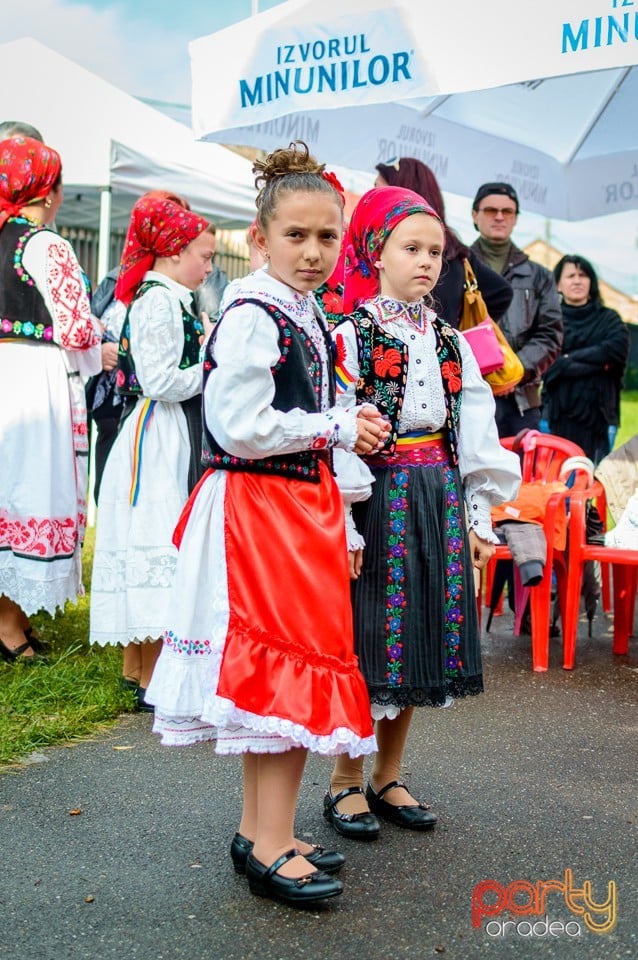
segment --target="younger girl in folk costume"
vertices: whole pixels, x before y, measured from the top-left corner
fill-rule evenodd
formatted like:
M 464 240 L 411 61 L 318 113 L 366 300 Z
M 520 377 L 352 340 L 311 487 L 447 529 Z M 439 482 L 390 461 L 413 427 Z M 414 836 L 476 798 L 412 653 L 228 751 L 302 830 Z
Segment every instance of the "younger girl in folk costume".
M 494 550 L 489 505 L 515 496 L 521 478 L 517 457 L 500 446 L 494 421 L 494 400 L 465 341 L 429 308 L 426 301 L 440 273 L 445 234 L 436 212 L 417 194 L 407 189 L 389 187 L 368 191 L 355 209 L 346 240 L 345 321 L 336 328 L 338 402 L 346 407 L 370 400 L 386 415 L 392 430 L 383 448 L 361 459 L 343 452 L 335 463 L 346 502 L 354 503 L 358 529 L 349 521 L 356 650 L 369 689 L 379 748 L 364 797 L 361 758 L 339 757 L 324 804 L 324 816 L 343 836 L 370 841 L 379 835 L 378 816 L 412 830 L 430 829 L 437 819 L 426 805 L 415 800 L 400 778 L 401 762 L 414 706 L 444 705 L 453 697 L 480 693 L 483 687 L 473 569 L 482 569 Z
M 192 312 L 192 293 L 210 272 L 216 241 L 209 222 L 170 199 L 147 194 L 134 205 L 114 296 L 128 308 L 121 335 L 117 385 L 130 407 L 106 462 L 101 488 L 91 592 L 90 641 L 99 644 L 140 644 L 141 664 L 137 693 L 140 706 L 160 649 L 177 552 L 172 542 L 173 529 L 190 491 L 201 475 L 201 381 L 200 342 L 205 329 Z
M 47 226 L 52 222 L 63 199 L 60 155 L 40 141 L 22 135 L 0 142 L 0 655 L 9 660 L 33 656 L 38 644 L 30 630 L 28 615 L 44 609 L 52 615 L 82 592 L 80 555 L 86 517 L 88 440 L 82 376 L 96 373 L 101 365 L 99 324 L 92 318 L 82 272 L 70 244 Z
M 330 336 L 312 293 L 331 273 L 339 252 L 344 204 L 337 187 L 302 144 L 293 144 L 254 164 L 258 186 L 256 243 L 267 265 L 226 289 L 221 318 L 207 344 L 204 365 L 205 457 L 211 468 L 191 498 L 178 528 L 181 545 L 165 644 L 146 698 L 156 705 L 155 729 L 167 744 L 191 743 L 216 737 L 218 754 L 243 754 L 244 794 L 241 820 L 230 850 L 236 871 L 247 874 L 252 892 L 295 905 L 334 896 L 343 889 L 335 874 L 344 858 L 294 839 L 295 806 L 308 749 L 328 756 L 347 751 L 356 756 L 375 750 L 368 695 L 354 655 L 342 500 L 331 473 L 332 449 L 370 451 L 382 443 L 388 429 L 374 407 L 335 408 Z

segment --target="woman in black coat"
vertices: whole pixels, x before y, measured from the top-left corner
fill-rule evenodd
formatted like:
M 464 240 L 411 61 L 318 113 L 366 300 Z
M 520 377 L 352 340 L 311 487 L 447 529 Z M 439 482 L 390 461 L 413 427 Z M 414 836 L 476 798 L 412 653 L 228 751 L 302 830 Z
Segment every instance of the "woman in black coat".
M 497 321 L 502 317 L 511 303 L 513 292 L 509 282 L 482 262 L 460 239 L 456 233 L 446 224 L 443 198 L 435 175 L 427 165 L 415 158 L 402 157 L 376 166 L 378 175 L 374 186 L 397 186 L 411 189 L 425 198 L 434 209 L 444 225 L 446 241 L 440 278 L 432 292 L 435 308 L 439 317 L 458 329 L 462 309 L 465 279 L 464 260 L 469 259 L 477 279 L 479 289 L 487 306 L 490 317 Z
M 562 303 L 564 337 L 561 355 L 546 372 L 543 379 L 544 418 L 548 421 L 550 432 L 576 442 L 596 465 L 611 451 L 610 428 L 619 425 L 621 387 L 629 352 L 629 334 L 626 326 L 617 312 L 604 306 L 601 299 L 597 275 L 591 263 L 579 255 L 565 255 L 556 266 L 554 275 Z

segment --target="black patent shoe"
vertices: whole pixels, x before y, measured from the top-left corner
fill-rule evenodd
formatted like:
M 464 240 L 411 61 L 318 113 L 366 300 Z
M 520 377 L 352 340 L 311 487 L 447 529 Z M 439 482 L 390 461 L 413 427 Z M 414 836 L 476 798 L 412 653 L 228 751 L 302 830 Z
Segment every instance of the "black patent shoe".
M 427 804 L 420 802 L 415 806 L 393 805 L 382 799 L 385 793 L 396 787 L 402 787 L 409 792 L 407 787 L 402 781 L 391 781 L 382 788 L 377 794 L 369 782 L 366 789 L 366 798 L 372 811 L 383 819 L 403 828 L 415 830 L 425 830 L 432 829 L 437 821 L 437 816 L 432 812 Z
M 48 659 L 44 652 L 44 645 L 33 633 L 30 627 L 24 630 L 25 642 L 15 648 L 9 648 L 0 638 L 0 656 L 5 660 L 9 662 L 14 662 L 18 660 L 24 663 L 47 663 Z M 32 651 L 30 655 L 25 655 L 28 650 Z
M 300 854 L 319 870 L 329 874 L 335 874 L 344 866 L 345 862 L 343 855 L 335 851 L 327 851 L 319 845 L 313 845 L 314 849 L 310 853 Z M 253 842 L 236 832 L 230 845 L 230 855 L 236 872 L 243 875 L 246 871 L 246 864 L 248 856 L 253 847 Z
M 378 839 L 380 832 L 380 825 L 376 816 L 371 812 L 348 814 L 339 813 L 336 809 L 336 805 L 347 796 L 358 793 L 364 796 L 362 787 L 350 787 L 343 790 L 334 798 L 328 790 L 324 798 L 324 806 L 323 815 L 336 831 L 347 838 L 362 841 L 372 841 Z
M 268 867 L 256 860 L 252 852 L 248 854 L 245 870 L 251 892 L 256 895 L 280 901 L 291 906 L 299 907 L 339 895 L 343 892 L 343 885 L 340 880 L 322 871 L 315 871 L 302 878 L 290 878 L 279 875 L 276 871 L 289 860 L 301 855 L 297 849 L 291 849 Z

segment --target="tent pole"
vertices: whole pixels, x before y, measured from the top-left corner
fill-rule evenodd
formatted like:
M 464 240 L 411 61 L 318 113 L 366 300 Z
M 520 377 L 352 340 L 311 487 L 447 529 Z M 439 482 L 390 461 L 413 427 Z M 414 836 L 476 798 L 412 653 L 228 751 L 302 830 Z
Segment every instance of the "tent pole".
M 111 224 L 112 194 L 110 185 L 101 189 L 100 196 L 100 212 L 98 246 L 97 282 L 100 282 L 109 270 L 110 252 Z

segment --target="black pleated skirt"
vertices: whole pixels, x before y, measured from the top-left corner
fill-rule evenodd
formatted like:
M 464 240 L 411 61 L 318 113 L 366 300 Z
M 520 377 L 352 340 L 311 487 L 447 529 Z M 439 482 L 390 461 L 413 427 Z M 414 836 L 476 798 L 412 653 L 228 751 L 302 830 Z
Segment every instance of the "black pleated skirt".
M 354 506 L 355 521 L 366 542 L 362 573 L 352 586 L 356 650 L 373 704 L 402 707 L 443 705 L 448 698 L 480 693 L 483 689 L 479 629 L 474 583 L 465 519 L 462 486 L 458 470 L 451 466 L 443 443 L 438 441 L 413 455 L 396 455 L 384 466 L 370 465 L 375 478 L 370 500 Z

